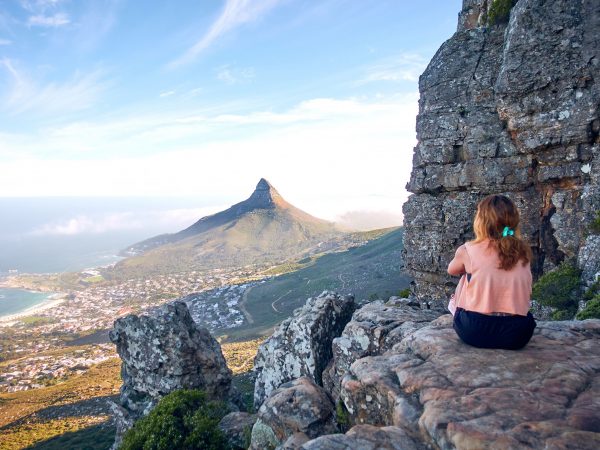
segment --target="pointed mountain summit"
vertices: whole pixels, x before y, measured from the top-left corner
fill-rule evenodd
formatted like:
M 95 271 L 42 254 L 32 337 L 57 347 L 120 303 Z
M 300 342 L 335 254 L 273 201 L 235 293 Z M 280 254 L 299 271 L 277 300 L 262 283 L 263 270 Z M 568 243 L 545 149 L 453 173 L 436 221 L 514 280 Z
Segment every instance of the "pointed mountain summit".
M 279 206 L 289 205 L 281 196 L 275 188 L 265 179 L 261 178 L 250 198 L 243 202 L 250 207 L 257 208 L 269 208 Z
M 131 256 L 118 264 L 116 268 L 122 270 L 135 268 L 136 272 L 142 271 L 146 273 L 162 273 L 219 267 L 243 266 L 249 264 L 268 262 L 278 262 L 299 256 L 316 249 L 325 242 L 345 234 L 332 223 L 315 217 L 288 203 L 266 179 L 261 178 L 250 197 L 221 212 L 202 218 L 187 228 L 176 233 L 160 235 L 135 244 L 121 252 L 126 256 Z

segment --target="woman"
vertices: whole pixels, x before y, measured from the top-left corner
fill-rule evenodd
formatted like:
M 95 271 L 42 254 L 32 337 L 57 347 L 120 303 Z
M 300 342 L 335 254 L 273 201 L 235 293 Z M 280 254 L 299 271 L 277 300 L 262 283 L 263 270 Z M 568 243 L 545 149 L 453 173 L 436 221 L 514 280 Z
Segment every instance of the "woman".
M 532 280 L 530 265 L 532 256 L 530 247 L 520 239 L 519 220 L 519 213 L 514 203 L 504 195 L 490 195 L 479 202 L 474 221 L 474 230 L 476 239 L 460 246 L 448 267 L 448 273 L 455 276 L 464 275 L 465 277 L 455 300 L 457 309 L 454 315 L 454 328 L 461 340 L 470 345 L 483 348 L 520 349 L 528 343 L 537 324 L 529 311 Z

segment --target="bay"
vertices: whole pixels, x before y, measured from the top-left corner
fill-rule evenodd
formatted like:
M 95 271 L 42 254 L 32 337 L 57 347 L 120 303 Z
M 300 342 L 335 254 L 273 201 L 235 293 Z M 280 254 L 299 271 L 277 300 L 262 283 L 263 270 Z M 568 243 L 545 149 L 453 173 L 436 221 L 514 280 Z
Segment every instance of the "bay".
M 0 317 L 19 313 L 27 309 L 38 305 L 46 301 L 53 293 L 44 293 L 15 289 L 6 289 L 0 288 Z

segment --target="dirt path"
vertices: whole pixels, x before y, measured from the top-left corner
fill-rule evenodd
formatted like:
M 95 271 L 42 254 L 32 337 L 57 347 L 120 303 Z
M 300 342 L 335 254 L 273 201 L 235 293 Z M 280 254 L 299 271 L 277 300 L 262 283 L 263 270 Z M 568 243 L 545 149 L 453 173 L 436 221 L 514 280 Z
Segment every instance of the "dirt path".
M 338 273 L 338 277 L 339 279 L 342 284 L 341 289 L 340 287 L 340 291 L 344 292 L 346 282 L 343 280 L 341 272 L 339 275 Z
M 247 310 L 245 307 L 245 301 L 246 303 L 248 293 L 256 286 L 251 286 L 245 290 L 242 296 L 242 298 L 239 305 L 241 310 L 245 317 L 248 323 L 248 324 L 252 325 L 254 322 L 254 320 L 251 315 Z
M 282 312 L 280 311 L 275 307 L 275 303 L 279 301 L 282 298 L 286 296 L 290 293 L 292 292 L 291 288 L 289 291 L 279 297 L 271 303 L 272 308 L 275 312 L 280 313 Z

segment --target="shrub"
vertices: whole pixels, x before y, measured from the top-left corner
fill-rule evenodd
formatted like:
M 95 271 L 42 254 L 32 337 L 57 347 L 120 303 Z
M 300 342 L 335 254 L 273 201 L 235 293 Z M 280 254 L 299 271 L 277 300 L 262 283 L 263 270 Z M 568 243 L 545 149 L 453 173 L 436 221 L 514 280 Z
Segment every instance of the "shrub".
M 410 288 L 406 288 L 398 292 L 398 297 L 403 298 L 408 298 L 410 295 Z
M 600 211 L 596 211 L 596 216 L 595 218 L 590 225 L 589 228 L 590 233 L 595 234 L 600 234 Z
M 511 8 L 516 4 L 516 0 L 493 0 L 488 13 L 487 18 L 487 25 L 493 25 L 508 22 L 510 15 Z
M 565 262 L 560 265 L 557 269 L 545 274 L 534 284 L 532 292 L 532 297 L 542 305 L 556 308 L 556 310 L 552 315 L 552 320 L 564 320 L 573 318 L 576 312 L 578 305 L 576 294 L 580 285 L 580 270 L 573 263 Z
M 589 319 L 594 318 L 600 318 L 600 294 L 591 300 L 587 302 L 586 307 L 576 315 L 576 319 L 581 320 Z
M 154 409 L 146 416 L 137 421 L 133 427 L 124 436 L 120 450 L 166 450 L 175 448 L 185 450 L 199 449 L 214 450 L 224 450 L 230 448 L 226 437 L 217 426 L 220 421 L 228 412 L 226 405 L 222 402 L 208 400 L 204 392 L 197 390 L 179 390 L 169 394 L 160 400 Z
M 337 403 L 336 408 L 336 417 L 337 423 L 341 433 L 345 433 L 351 428 L 351 424 L 349 412 L 347 410 L 341 398 Z

